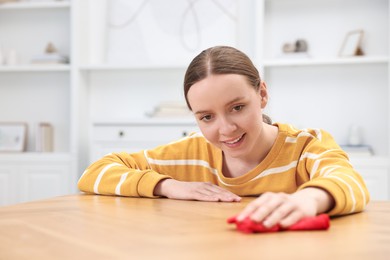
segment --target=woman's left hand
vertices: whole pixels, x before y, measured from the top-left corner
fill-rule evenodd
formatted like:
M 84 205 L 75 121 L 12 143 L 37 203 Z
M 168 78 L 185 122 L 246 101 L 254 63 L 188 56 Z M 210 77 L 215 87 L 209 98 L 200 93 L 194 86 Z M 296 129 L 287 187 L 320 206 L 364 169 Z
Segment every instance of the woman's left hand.
M 270 228 L 275 225 L 278 224 L 283 227 L 288 227 L 294 224 L 304 217 L 314 216 L 327 211 L 333 206 L 334 201 L 330 194 L 321 189 L 315 188 L 307 188 L 291 194 L 267 192 L 263 194 L 258 198 L 252 202 L 248 204 L 246 208 L 238 215 L 237 220 L 240 221 L 244 220 L 246 217 L 250 217 L 253 221 L 260 222 L 266 227 Z

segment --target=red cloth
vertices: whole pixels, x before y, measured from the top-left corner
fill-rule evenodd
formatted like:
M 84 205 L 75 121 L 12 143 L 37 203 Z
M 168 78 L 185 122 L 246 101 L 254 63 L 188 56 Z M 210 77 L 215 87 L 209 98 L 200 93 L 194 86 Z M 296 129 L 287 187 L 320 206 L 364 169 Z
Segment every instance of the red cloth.
M 274 225 L 273 227 L 269 228 L 264 227 L 262 223 L 252 221 L 249 217 L 240 222 L 237 221 L 236 216 L 231 217 L 226 221 L 230 224 L 236 224 L 237 230 L 241 231 L 245 233 L 262 233 L 267 232 L 290 231 L 314 230 L 326 230 L 329 228 L 330 224 L 329 216 L 326 214 L 321 214 L 314 217 L 310 217 L 302 218 L 301 220 L 287 228 L 284 228 L 279 225 Z

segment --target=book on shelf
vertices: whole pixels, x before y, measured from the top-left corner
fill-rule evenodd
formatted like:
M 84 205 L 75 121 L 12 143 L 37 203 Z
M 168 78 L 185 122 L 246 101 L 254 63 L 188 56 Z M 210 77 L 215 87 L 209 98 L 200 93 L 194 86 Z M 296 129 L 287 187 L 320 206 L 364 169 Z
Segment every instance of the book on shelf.
M 49 42 L 46 46 L 44 53 L 35 55 L 31 58 L 31 63 L 34 64 L 64 64 L 69 63 L 69 59 L 65 56 L 60 54 L 52 42 Z
M 54 148 L 54 144 L 53 139 L 54 138 L 53 127 L 50 123 L 43 122 L 38 124 L 37 128 L 36 139 L 36 151 L 39 152 L 53 152 Z
M 186 104 L 181 102 L 176 102 L 173 101 L 169 102 L 164 102 L 155 107 L 153 111 L 149 113 L 147 113 L 147 116 L 152 117 L 183 117 L 190 116 L 193 114 L 192 113 L 188 108 Z
M 68 63 L 68 58 L 57 53 L 45 53 L 47 54 L 42 54 L 33 56 L 31 60 L 31 63 L 34 64 L 64 64 Z
M 281 59 L 291 59 L 295 60 L 302 59 L 310 59 L 311 57 L 309 53 L 305 52 L 288 52 L 286 53 L 282 53 L 276 58 Z
M 354 157 L 361 156 L 366 157 L 373 156 L 374 154 L 372 147 L 368 145 L 342 145 L 341 148 L 349 155 Z

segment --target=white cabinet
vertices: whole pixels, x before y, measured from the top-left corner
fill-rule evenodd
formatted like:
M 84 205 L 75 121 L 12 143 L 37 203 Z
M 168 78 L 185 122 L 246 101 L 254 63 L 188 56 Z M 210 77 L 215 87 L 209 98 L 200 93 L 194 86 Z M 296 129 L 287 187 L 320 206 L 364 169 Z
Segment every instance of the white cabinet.
M 69 189 L 69 184 L 72 182 L 68 176 L 70 169 L 68 163 L 56 163 L 55 165 L 51 165 L 51 163 L 47 162 L 43 165 L 29 165 L 27 164 L 19 168 L 19 177 L 21 192 L 19 193 L 20 201 L 36 200 L 39 199 L 48 198 L 61 195 L 69 194 L 73 191 Z
M 367 158 L 355 158 L 351 157 L 351 162 L 364 179 L 371 196 L 371 200 L 390 200 L 390 174 L 389 170 L 390 164 L 388 159 L 383 157 Z
M 172 120 L 145 119 L 141 120 L 133 120 L 127 123 L 95 123 L 93 129 L 93 134 L 90 153 L 91 155 L 90 161 L 92 162 L 109 153 L 114 152 L 120 152 L 124 151 L 129 153 L 136 152 L 172 142 L 184 137 L 193 132 L 197 132 L 199 131 L 194 122 L 190 120 Z
M 0 166 L 0 206 L 11 204 L 16 202 L 17 200 L 17 194 L 15 194 L 16 181 L 15 180 L 17 172 L 17 170 L 12 166 L 2 166 L 4 165 Z
M 76 189 L 70 184 L 75 183 L 74 176 L 70 174 L 71 170 L 71 160 L 69 156 L 65 154 L 55 154 L 57 155 L 48 154 L 44 157 L 31 154 L 23 154 L 18 156 L 12 155 L 3 155 L 0 159 L 0 206 L 6 205 L 51 197 L 56 196 L 74 193 Z

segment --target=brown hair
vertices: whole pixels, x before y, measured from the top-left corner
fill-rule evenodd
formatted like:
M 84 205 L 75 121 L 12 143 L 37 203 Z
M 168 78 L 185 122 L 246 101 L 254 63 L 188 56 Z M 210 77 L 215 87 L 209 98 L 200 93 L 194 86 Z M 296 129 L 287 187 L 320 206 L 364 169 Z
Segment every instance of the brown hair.
M 244 53 L 232 47 L 226 46 L 217 46 L 206 49 L 194 58 L 188 67 L 184 79 L 184 94 L 188 107 L 191 109 L 187 96 L 188 92 L 192 85 L 204 79 L 208 76 L 214 74 L 237 74 L 245 76 L 248 82 L 255 90 L 259 89 L 261 81 L 260 76 L 258 71 L 248 56 Z M 262 116 L 265 123 L 272 123 L 269 117 L 265 115 Z

